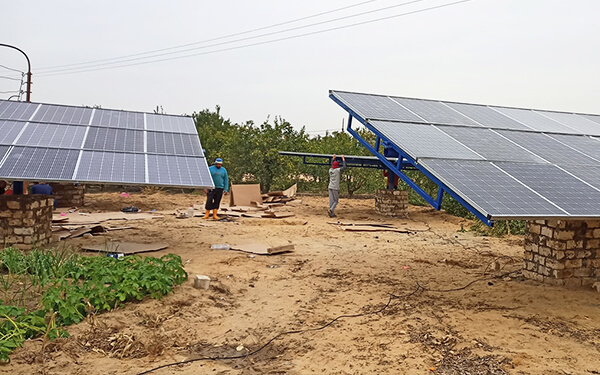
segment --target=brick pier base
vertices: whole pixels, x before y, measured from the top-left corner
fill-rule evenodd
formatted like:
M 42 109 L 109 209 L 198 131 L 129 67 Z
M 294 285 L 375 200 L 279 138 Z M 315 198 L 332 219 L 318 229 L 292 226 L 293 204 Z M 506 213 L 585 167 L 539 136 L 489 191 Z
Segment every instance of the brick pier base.
M 375 208 L 377 213 L 383 215 L 393 217 L 406 217 L 408 214 L 408 191 L 396 190 L 377 190 L 375 194 Z
M 526 222 L 525 251 L 523 275 L 528 278 L 556 285 L 577 286 L 586 286 L 591 285 L 600 280 L 600 220 L 539 220 Z
M 50 183 L 49 185 L 51 186 L 53 191 L 53 195 L 56 200 L 56 207 L 80 207 L 84 205 L 85 185 L 81 184 L 76 185 L 71 183 L 72 184 L 62 183 Z
M 13 246 L 25 249 L 29 249 L 46 245 L 52 241 L 52 213 L 53 199 L 48 196 L 42 195 L 8 195 L 6 196 L 0 196 L 0 245 L 4 247 Z

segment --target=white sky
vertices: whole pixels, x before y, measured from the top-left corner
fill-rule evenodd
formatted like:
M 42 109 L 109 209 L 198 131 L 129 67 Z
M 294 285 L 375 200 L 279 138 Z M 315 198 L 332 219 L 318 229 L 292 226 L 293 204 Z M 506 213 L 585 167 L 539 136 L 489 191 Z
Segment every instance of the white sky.
M 0 42 L 16 45 L 26 51 L 32 60 L 33 82 L 32 101 L 76 105 L 100 105 L 105 108 L 151 111 L 160 104 L 167 113 L 186 114 L 220 105 L 224 116 L 236 122 L 252 120 L 259 124 L 269 116 L 281 116 L 298 128 L 304 126 L 311 132 L 340 128 L 346 113 L 328 98 L 328 90 L 333 89 L 478 103 L 592 113 L 600 113 L 600 0 L 474 0 L 453 6 L 314 35 L 227 51 L 150 64 L 73 74 L 44 76 L 47 67 L 109 58 L 197 42 L 279 23 L 359 3 L 365 0 L 305 0 L 301 1 L 245 0 L 202 1 L 198 0 L 142 1 L 105 0 L 101 1 L 34 0 L 20 1 L 0 0 Z M 398 14 L 448 3 L 456 0 L 423 0 L 415 3 L 340 21 L 255 39 L 187 52 L 198 53 L 290 36 Z M 409 1 L 376 0 L 356 7 L 291 24 L 235 37 L 244 38 L 395 5 Z M 24 57 L 9 49 L 0 47 L 0 64 L 25 70 Z M 18 82 L 0 78 L 0 91 L 17 90 Z M 0 77 L 12 74 L 0 67 Z

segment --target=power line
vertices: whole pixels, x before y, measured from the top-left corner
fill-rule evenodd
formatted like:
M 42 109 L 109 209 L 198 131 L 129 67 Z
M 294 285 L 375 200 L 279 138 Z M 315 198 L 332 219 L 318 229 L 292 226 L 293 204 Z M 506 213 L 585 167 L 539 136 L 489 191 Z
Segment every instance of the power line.
M 135 61 L 145 60 L 163 56 L 172 55 L 201 49 L 205 49 L 260 38 L 284 33 L 320 25 L 357 17 L 372 13 L 379 12 L 424 1 L 427 0 L 412 0 L 406 2 L 350 15 L 327 20 L 277 31 L 226 41 L 203 46 L 184 49 L 172 52 L 156 53 L 149 56 L 131 58 L 129 59 L 121 59 L 121 61 L 99 63 L 79 68 L 73 68 L 51 69 L 43 73 L 55 73 L 65 71 L 70 71 L 74 69 L 82 69 L 93 68 L 101 66 L 114 65 Z
M 21 81 L 21 78 L 18 78 L 6 76 L 0 76 L 1 79 L 13 80 L 17 81 Z
M 216 50 L 173 57 L 120 65 L 100 67 L 98 68 L 78 70 L 52 73 L 42 73 L 37 76 L 45 76 L 62 75 L 88 72 L 134 66 L 142 65 L 159 62 L 169 61 L 196 56 L 205 55 L 228 51 L 266 44 L 308 36 L 319 34 L 332 31 L 344 29 L 356 26 L 368 24 L 385 20 L 416 14 L 460 4 L 468 2 L 473 0 L 461 0 L 453 2 L 412 11 L 361 22 L 335 27 L 327 29 L 301 34 L 275 39 L 226 48 Z
M 5 69 L 17 72 L 24 74 L 24 72 L 20 70 L 13 68 L 8 67 L 4 65 L 0 64 L 0 68 L 1 67 Z
M 217 37 L 196 42 L 190 43 L 154 50 L 116 57 L 96 60 L 78 63 L 52 66 L 39 68 L 39 70 L 54 70 L 54 68 L 59 68 L 76 66 L 81 65 L 88 65 L 106 61 L 117 60 L 143 55 L 166 51 L 220 40 L 255 32 L 277 27 L 305 20 L 340 11 L 363 5 L 369 3 L 374 2 L 379 0 L 369 0 L 363 2 L 315 14 L 287 21 L 266 26 Z

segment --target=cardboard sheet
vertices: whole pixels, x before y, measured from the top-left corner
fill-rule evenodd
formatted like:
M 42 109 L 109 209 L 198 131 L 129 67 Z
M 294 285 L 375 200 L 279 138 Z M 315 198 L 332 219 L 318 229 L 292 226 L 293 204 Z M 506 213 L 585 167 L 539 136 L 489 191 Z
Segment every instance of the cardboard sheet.
M 70 225 L 80 225 L 99 224 L 105 221 L 112 220 L 136 220 L 147 219 L 162 218 L 162 216 L 144 212 L 140 213 L 107 212 L 97 213 L 83 214 L 75 212 L 76 213 L 69 213 L 65 216 L 57 215 L 53 215 L 53 223 L 58 224 L 62 223 Z M 55 222 L 56 219 L 62 219 L 66 218 L 69 220 L 65 221 Z
M 230 193 L 230 206 L 252 206 L 251 202 L 254 201 L 262 204 L 262 197 L 260 191 L 260 184 L 241 184 L 239 185 L 232 185 Z
M 115 253 L 122 253 L 126 255 L 139 253 L 146 252 L 156 251 L 164 249 L 170 246 L 166 243 L 152 243 L 148 244 L 129 242 L 108 242 L 103 244 L 91 245 L 83 245 L 81 250 L 90 251 L 102 252 Z
M 294 185 L 287 189 L 283 191 L 283 195 L 287 197 L 291 198 L 295 196 L 297 192 L 297 184 L 294 184 Z

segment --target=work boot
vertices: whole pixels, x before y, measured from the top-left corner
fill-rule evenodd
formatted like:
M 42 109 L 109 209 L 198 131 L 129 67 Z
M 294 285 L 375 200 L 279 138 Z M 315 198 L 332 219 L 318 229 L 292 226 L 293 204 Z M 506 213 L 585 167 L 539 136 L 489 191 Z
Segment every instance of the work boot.
M 209 219 L 210 215 L 210 210 L 206 210 L 205 213 L 205 217 L 204 215 L 203 219 Z
M 216 220 L 220 220 L 220 219 L 217 215 L 218 210 L 216 209 L 214 209 L 213 212 L 213 219 Z

